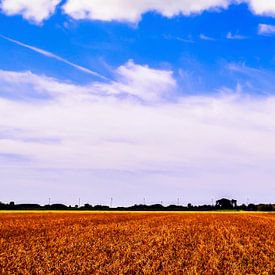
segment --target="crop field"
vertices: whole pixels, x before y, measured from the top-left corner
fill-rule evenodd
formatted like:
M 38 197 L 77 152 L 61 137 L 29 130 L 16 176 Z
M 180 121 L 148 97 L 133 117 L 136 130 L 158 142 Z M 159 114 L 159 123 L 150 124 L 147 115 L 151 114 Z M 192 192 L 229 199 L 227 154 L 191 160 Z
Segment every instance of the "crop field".
M 89 213 L 73 212 L 45 213 L 41 212 L 33 213 L 24 212 L 22 213 L 0 213 L 0 274 L 131 274 L 135 273 L 142 274 L 170 273 L 177 274 L 275 274 L 275 214 L 255 213 L 116 213 Z

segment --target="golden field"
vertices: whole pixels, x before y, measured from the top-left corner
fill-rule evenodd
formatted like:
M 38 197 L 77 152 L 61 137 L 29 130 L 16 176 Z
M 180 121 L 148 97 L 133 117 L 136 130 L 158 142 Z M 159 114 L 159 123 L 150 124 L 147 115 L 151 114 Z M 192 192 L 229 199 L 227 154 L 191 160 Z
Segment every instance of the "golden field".
M 177 274 L 275 274 L 275 214 L 255 213 L 150 213 L 130 213 L 76 212 L 72 213 L 64 212 L 10 212 L 0 214 L 0 274 L 131 274 L 135 273 L 142 274 L 170 273 Z

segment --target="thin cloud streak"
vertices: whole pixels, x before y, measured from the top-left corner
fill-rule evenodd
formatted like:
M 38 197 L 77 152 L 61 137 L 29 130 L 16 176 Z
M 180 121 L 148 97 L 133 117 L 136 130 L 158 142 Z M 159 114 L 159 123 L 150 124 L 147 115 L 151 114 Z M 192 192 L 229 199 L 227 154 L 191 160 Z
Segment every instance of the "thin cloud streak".
M 61 62 L 70 66 L 78 70 L 105 80 L 109 80 L 109 79 L 102 75 L 89 69 L 71 62 L 59 56 L 52 53 L 36 47 L 23 43 L 19 41 L 0 34 L 0 37 L 8 41 L 20 46 L 31 50 L 49 58 L 51 58 Z
M 247 37 L 242 35 L 236 34 L 231 33 L 233 32 L 228 32 L 226 36 L 226 39 L 233 40 L 243 40 L 247 39 Z
M 200 34 L 199 38 L 202 40 L 211 41 L 215 41 L 216 39 L 203 34 Z

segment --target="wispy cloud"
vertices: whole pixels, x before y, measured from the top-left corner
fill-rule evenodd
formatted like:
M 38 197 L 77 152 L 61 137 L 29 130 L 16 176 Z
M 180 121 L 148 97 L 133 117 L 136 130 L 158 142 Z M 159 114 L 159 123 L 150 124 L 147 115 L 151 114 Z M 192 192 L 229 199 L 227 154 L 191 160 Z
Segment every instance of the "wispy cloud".
M 194 43 L 194 41 L 190 38 L 175 37 L 175 40 L 186 43 Z
M 105 80 L 107 80 L 109 79 L 104 76 L 85 67 L 78 65 L 69 61 L 68 60 L 61 57 L 48 51 L 42 49 L 26 44 L 19 41 L 0 34 L 0 37 L 8 41 L 20 46 L 31 50 L 49 58 L 51 58 L 68 65 L 78 70 L 83 72 L 94 76 Z
M 259 24 L 258 29 L 258 34 L 261 35 L 275 35 L 275 25 L 263 24 Z
M 185 38 L 183 37 L 173 36 L 169 34 L 165 34 L 164 36 L 163 34 L 163 38 L 167 40 L 174 40 L 179 41 L 185 43 L 194 43 L 194 41 L 193 41 L 191 36 L 189 34 L 189 36 Z
M 200 34 L 199 38 L 202 40 L 210 41 L 214 41 L 217 40 L 213 38 L 203 34 Z
M 232 40 L 242 40 L 247 39 L 247 37 L 242 35 L 236 34 L 232 34 L 232 32 L 228 32 L 226 36 L 227 39 Z
M 227 68 L 234 79 L 240 83 L 243 87 L 244 91 L 249 91 L 250 94 L 256 93 L 258 95 L 273 95 L 275 94 L 274 83 L 275 83 L 274 79 L 274 75 L 273 71 L 270 71 L 262 69 L 250 67 L 248 66 L 244 63 L 231 63 L 229 64 L 228 64 Z

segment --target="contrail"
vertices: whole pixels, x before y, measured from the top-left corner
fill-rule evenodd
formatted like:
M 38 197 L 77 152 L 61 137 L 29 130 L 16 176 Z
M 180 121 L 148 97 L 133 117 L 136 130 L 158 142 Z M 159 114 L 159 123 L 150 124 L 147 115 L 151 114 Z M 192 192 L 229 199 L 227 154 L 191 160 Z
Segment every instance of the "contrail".
M 40 54 L 53 59 L 57 60 L 70 66 L 76 69 L 86 73 L 97 77 L 105 80 L 109 80 L 109 79 L 102 75 L 89 69 L 71 62 L 61 57 L 50 52 L 44 50 L 21 42 L 5 36 L 0 34 L 0 37 L 4 39 L 20 46 L 23 47 L 27 48 Z

